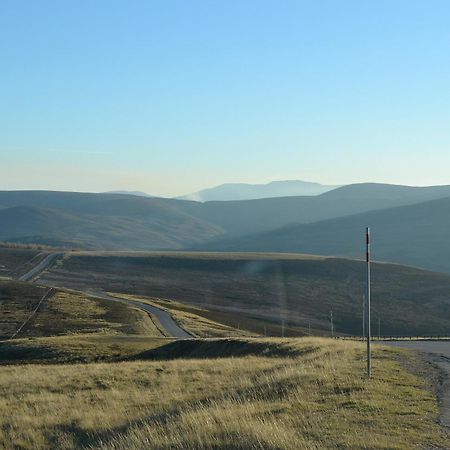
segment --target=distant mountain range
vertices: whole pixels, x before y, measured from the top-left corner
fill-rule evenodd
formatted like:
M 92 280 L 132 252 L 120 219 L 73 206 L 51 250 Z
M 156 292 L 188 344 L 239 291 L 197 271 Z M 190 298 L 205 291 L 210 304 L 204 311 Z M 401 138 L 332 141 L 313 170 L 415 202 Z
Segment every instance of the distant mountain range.
M 265 184 L 227 183 L 211 188 L 206 189 L 187 195 L 176 197 L 175 198 L 181 200 L 189 200 L 201 202 L 212 201 L 222 201 L 245 200 L 279 197 L 294 196 L 313 196 L 322 194 L 340 186 L 328 186 L 313 182 L 308 182 L 297 180 L 286 180 L 284 181 L 275 181 Z M 139 196 L 146 197 L 155 197 L 144 192 L 140 191 L 115 190 L 106 192 L 108 194 L 118 194 Z
M 379 184 L 357 184 L 338 188 L 316 196 L 296 196 L 236 201 L 216 201 L 200 202 L 120 194 L 99 194 L 41 191 L 0 191 L 0 241 L 37 243 L 87 249 L 136 250 L 191 249 L 200 250 L 267 251 L 295 252 L 356 257 L 363 255 L 362 235 L 364 226 L 372 226 L 374 239 L 373 250 L 375 259 L 414 265 L 435 270 L 450 271 L 450 186 L 413 187 Z
M 212 188 L 206 189 L 185 196 L 177 197 L 180 199 L 204 202 L 209 201 L 220 201 L 243 200 L 291 196 L 313 196 L 322 194 L 340 186 L 328 186 L 317 183 L 298 180 L 286 180 L 284 181 L 275 181 L 265 184 L 227 183 Z

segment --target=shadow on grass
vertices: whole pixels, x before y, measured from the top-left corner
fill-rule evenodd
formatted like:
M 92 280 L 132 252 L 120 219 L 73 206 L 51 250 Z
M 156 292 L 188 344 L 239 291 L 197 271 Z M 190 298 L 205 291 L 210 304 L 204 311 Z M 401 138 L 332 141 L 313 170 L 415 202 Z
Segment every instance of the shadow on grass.
M 237 357 L 251 356 L 274 357 L 296 357 L 310 353 L 316 350 L 315 346 L 296 348 L 285 343 L 271 342 L 270 340 L 256 341 L 232 338 L 234 339 L 195 339 L 179 340 L 154 349 L 142 352 L 130 358 L 130 360 L 162 360 L 185 359 L 207 359 Z
M 0 343 L 0 365 L 40 363 L 38 364 L 65 364 L 82 363 L 134 361 L 158 361 L 182 359 L 213 359 L 252 356 L 279 358 L 298 357 L 313 353 L 318 349 L 315 345 L 311 345 L 299 347 L 293 343 L 269 338 L 259 340 L 231 338 L 218 338 L 216 339 L 191 339 L 172 341 L 157 347 L 150 346 L 133 349 L 129 352 L 122 351 L 121 342 L 111 342 L 108 347 L 96 347 L 96 342 L 88 343 L 83 347 L 79 345 L 59 347 L 51 344 L 35 343 L 32 339 L 20 342 L 14 341 L 4 341 Z
M 0 365 L 19 363 L 28 363 L 59 360 L 62 356 L 60 351 L 52 348 L 40 346 L 36 346 L 31 344 L 21 345 L 11 342 L 4 342 L 0 344 Z

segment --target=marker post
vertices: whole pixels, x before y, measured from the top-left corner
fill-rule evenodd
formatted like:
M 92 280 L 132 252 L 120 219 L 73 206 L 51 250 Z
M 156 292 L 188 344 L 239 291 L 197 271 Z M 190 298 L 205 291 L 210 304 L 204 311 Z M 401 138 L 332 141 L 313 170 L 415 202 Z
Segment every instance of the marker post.
M 366 254 L 367 276 L 366 305 L 366 329 L 367 351 L 367 375 L 370 380 L 372 372 L 371 361 L 371 261 L 370 246 L 371 242 L 370 239 L 370 229 L 368 226 L 366 229 Z

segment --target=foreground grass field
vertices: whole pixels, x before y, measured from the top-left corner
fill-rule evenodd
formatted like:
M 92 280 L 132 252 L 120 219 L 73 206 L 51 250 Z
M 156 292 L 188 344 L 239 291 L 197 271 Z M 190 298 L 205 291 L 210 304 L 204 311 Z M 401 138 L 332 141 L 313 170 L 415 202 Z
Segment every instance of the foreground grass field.
M 374 379 L 368 382 L 364 377 L 363 345 L 355 342 L 314 338 L 292 339 L 265 339 L 235 338 L 179 341 L 157 346 L 134 355 L 131 360 L 121 362 L 66 365 L 14 365 L 0 367 L 0 448 L 41 449 L 45 448 L 122 450 L 183 448 L 188 449 L 224 448 L 299 449 L 386 449 L 449 448 L 450 441 L 436 423 L 438 411 L 436 400 L 425 381 L 405 370 L 401 362 L 408 355 L 405 351 L 377 346 L 374 353 Z

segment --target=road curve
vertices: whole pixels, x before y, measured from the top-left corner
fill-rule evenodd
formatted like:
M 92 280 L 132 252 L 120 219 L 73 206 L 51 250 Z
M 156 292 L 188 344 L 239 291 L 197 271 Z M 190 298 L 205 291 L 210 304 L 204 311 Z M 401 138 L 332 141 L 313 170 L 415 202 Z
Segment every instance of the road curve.
M 174 320 L 168 312 L 151 305 L 141 302 L 124 298 L 112 296 L 102 292 L 94 291 L 86 291 L 85 293 L 91 296 L 111 301 L 119 302 L 134 306 L 147 312 L 153 316 L 155 316 L 169 336 L 182 339 L 192 338 L 193 336 L 180 327 Z
M 124 298 L 112 296 L 101 292 L 87 290 L 83 293 L 106 300 L 120 302 L 134 306 L 156 317 L 159 322 L 168 336 L 178 338 L 192 338 L 193 336 L 180 327 L 174 320 L 168 312 L 151 305 L 141 302 Z M 29 271 L 18 278 L 18 280 L 31 282 L 59 257 L 63 254 L 61 253 L 51 253 Z
M 29 271 L 18 278 L 19 281 L 31 281 L 37 276 L 41 273 L 52 263 L 60 256 L 63 255 L 60 253 L 52 253 L 48 255 L 47 255 L 43 260 L 30 270 Z

